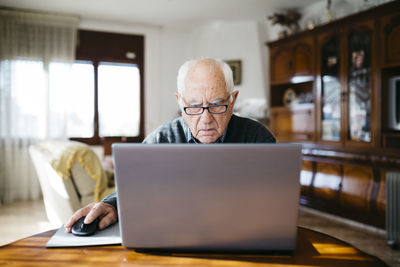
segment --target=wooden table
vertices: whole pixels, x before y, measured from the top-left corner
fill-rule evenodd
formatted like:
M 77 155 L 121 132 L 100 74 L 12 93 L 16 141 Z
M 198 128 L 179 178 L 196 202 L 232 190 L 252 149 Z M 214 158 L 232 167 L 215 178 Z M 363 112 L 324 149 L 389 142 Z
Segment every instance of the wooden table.
M 299 227 L 298 232 L 297 249 L 293 254 L 285 255 L 245 255 L 195 254 L 157 254 L 139 253 L 120 246 L 105 246 L 70 248 L 46 248 L 45 244 L 57 230 L 52 230 L 29 237 L 4 246 L 0 248 L 0 265 L 25 266 L 118 266 L 284 266 L 375 266 L 388 266 L 377 258 L 360 251 L 346 243 L 322 233 Z

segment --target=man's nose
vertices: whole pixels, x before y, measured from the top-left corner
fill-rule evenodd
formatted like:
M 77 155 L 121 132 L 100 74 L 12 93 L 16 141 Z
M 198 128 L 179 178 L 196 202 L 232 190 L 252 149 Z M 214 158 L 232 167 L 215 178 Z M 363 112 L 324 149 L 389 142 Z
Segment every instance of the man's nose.
M 203 121 L 201 122 L 207 123 L 211 122 L 213 120 L 213 116 L 209 111 L 207 108 L 201 115 L 201 118 L 199 118 Z

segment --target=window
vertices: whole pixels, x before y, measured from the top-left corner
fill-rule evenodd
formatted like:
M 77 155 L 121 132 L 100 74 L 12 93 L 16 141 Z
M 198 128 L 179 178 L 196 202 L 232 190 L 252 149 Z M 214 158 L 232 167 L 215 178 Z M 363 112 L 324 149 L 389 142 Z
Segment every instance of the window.
M 69 107 L 68 134 L 72 140 L 76 140 L 91 144 L 103 144 L 107 155 L 111 153 L 110 147 L 113 142 L 142 142 L 144 135 L 144 127 L 143 66 L 143 36 L 88 31 L 80 30 L 79 35 L 79 42 L 76 55 L 76 60 L 72 67 L 73 81 L 73 99 L 67 100 L 71 103 Z
M 73 77 L 71 80 L 71 86 L 69 94 L 70 98 L 68 101 L 69 104 L 67 108 L 68 115 L 67 118 L 67 136 L 74 137 L 89 138 L 94 136 L 94 105 L 95 101 L 94 94 L 94 67 L 91 62 L 78 61 L 72 65 L 71 76 Z
M 139 126 L 140 122 L 140 75 L 138 67 L 132 64 L 108 63 L 100 62 L 98 69 L 98 77 L 99 84 L 98 88 L 99 120 L 99 136 L 139 136 L 140 132 Z

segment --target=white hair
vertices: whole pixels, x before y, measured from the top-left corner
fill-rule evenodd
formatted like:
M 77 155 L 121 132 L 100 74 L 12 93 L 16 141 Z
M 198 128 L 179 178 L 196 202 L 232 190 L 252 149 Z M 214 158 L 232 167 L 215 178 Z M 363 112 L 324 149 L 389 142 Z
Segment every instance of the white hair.
M 178 92 L 182 97 L 185 90 L 185 83 L 188 72 L 201 60 L 205 59 L 207 58 L 201 58 L 203 59 L 190 60 L 185 62 L 180 68 L 178 72 L 177 81 L 177 86 Z M 231 95 L 233 91 L 234 87 L 232 70 L 231 69 L 228 64 L 218 59 L 213 59 L 209 58 L 212 60 L 217 64 L 224 75 L 226 87 L 227 92 Z

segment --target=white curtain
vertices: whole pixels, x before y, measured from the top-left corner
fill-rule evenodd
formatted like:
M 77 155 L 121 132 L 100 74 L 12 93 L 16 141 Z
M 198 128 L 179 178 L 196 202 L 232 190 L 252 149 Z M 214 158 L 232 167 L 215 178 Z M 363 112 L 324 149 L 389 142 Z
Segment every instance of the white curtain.
M 75 17 L 8 10 L 0 10 L 0 203 L 22 200 L 37 199 L 41 197 L 40 187 L 27 150 L 31 144 L 43 139 L 66 138 L 66 122 L 64 97 L 68 92 L 68 75 L 70 67 L 75 57 L 75 49 L 77 30 L 79 20 Z

